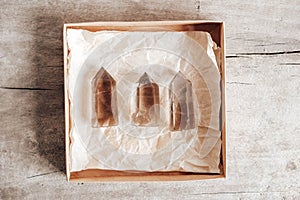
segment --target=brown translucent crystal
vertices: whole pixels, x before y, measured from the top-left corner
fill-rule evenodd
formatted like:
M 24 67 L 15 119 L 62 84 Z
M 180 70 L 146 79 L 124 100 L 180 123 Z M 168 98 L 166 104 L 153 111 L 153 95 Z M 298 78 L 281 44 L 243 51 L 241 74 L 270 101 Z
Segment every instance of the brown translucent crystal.
M 147 73 L 144 73 L 137 83 L 139 83 L 137 88 L 136 95 L 136 110 L 132 115 L 132 119 L 135 124 L 143 126 L 152 125 L 156 125 L 158 120 L 159 120 L 159 105 L 158 107 L 159 101 L 159 89 L 158 85 L 151 80 Z
M 174 78 L 172 80 L 170 84 L 170 99 L 171 103 L 170 108 L 170 126 L 169 126 L 171 131 L 175 131 L 186 130 L 195 128 L 195 122 L 193 102 L 192 87 L 192 83 L 180 72 L 178 72 Z
M 101 68 L 96 75 L 94 80 L 95 96 L 95 108 L 98 126 L 110 126 L 117 125 L 117 117 L 116 92 L 115 88 L 116 86 L 116 82 L 108 72 L 103 68 Z

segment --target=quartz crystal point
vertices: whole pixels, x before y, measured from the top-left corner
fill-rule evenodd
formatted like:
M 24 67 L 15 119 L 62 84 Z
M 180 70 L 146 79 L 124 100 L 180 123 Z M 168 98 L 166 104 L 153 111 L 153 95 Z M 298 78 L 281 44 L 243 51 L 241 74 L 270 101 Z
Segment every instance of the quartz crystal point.
M 116 96 L 116 92 L 115 88 L 116 86 L 116 82 L 108 72 L 102 67 L 98 72 L 95 77 L 94 81 L 95 95 L 95 107 L 98 126 L 110 126 L 117 125 L 117 111 Z
M 178 72 L 174 78 L 172 80 L 169 87 L 170 87 L 170 103 L 171 101 L 170 110 L 170 125 L 169 127 L 171 131 L 178 131 L 191 129 L 195 128 L 194 108 L 193 106 L 192 83 L 180 72 Z
M 151 80 L 147 73 L 144 73 L 141 77 L 138 82 L 138 85 L 136 93 L 136 100 L 135 98 L 136 104 L 135 111 L 132 115 L 132 119 L 134 124 L 141 126 L 156 126 L 159 119 L 160 110 L 159 109 L 159 89 L 158 85 Z

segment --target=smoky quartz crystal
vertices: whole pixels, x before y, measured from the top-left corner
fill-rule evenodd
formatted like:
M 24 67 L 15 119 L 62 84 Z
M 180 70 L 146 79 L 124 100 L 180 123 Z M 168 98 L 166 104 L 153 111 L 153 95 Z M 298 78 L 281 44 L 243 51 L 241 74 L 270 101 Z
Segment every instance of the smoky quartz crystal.
M 110 74 L 102 67 L 98 72 L 94 78 L 93 82 L 95 102 L 95 109 L 98 127 L 105 126 L 110 126 L 117 125 L 118 122 L 117 115 L 116 82 Z
M 135 111 L 132 115 L 132 120 L 134 124 L 141 126 L 156 126 L 159 120 L 160 111 L 159 106 L 159 87 L 149 76 L 146 72 L 140 77 L 136 91 L 135 104 Z
M 192 85 L 191 81 L 186 78 L 182 73 L 183 72 L 178 72 L 175 76 L 170 83 L 169 88 L 169 93 L 171 105 L 170 106 L 170 123 L 169 127 L 171 131 L 179 131 L 191 129 L 195 128 L 195 121 L 192 90 Z

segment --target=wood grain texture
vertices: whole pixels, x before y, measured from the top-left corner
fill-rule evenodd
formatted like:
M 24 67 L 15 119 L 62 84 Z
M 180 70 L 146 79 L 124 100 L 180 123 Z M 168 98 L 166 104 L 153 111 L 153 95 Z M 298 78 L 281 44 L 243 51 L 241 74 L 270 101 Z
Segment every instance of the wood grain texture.
M 300 183 L 300 122 L 300 34 L 300 5 L 298 0 L 264 1 L 239 1 L 235 0 L 225 1 L 218 0 L 202 1 L 157 1 L 153 0 L 143 1 L 136 0 L 112 1 L 105 0 L 51 1 L 42 0 L 26 1 L 1 0 L 0 15 L 0 133 L 1 140 L 0 149 L 1 154 L 0 169 L 1 180 L 0 187 L 0 199 L 80 199 L 84 197 L 91 199 L 117 199 L 121 197 L 128 199 L 181 199 L 299 199 Z M 119 20 L 183 20 L 185 19 L 208 19 L 225 21 L 227 61 L 227 125 L 228 179 L 184 182 L 114 183 L 83 184 L 67 183 L 65 178 L 63 76 L 62 23 L 77 22 Z

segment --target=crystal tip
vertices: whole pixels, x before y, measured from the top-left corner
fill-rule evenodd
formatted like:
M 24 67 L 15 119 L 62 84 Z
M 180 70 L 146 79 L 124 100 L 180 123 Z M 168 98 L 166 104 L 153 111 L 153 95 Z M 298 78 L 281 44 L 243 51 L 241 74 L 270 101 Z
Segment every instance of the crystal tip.
M 145 72 L 140 78 L 138 82 L 140 83 L 138 84 L 147 84 L 152 83 L 152 81 L 148 74 Z

